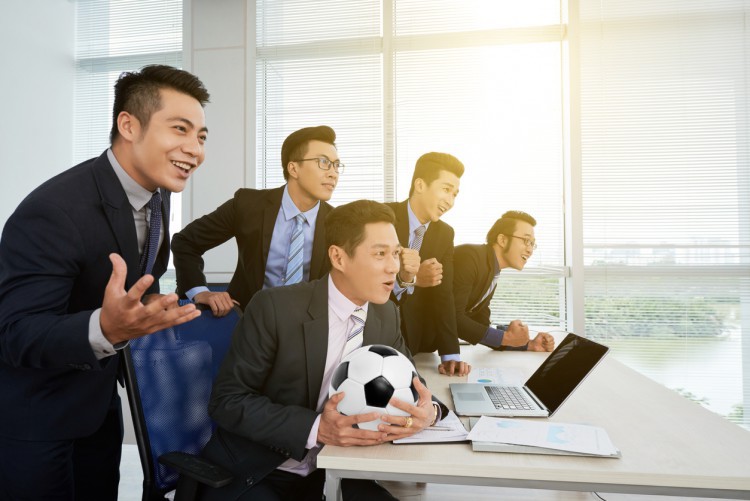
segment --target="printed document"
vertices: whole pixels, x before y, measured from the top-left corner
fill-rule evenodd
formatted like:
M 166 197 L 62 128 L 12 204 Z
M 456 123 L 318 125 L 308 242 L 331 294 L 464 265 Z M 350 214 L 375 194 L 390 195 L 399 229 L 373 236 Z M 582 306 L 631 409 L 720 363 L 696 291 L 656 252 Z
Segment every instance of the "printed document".
M 619 451 L 614 445 L 603 428 L 589 425 L 563 423 L 546 421 L 537 421 L 488 417 L 483 415 L 474 426 L 468 436 L 471 441 L 502 443 L 529 446 L 603 456 L 619 456 Z

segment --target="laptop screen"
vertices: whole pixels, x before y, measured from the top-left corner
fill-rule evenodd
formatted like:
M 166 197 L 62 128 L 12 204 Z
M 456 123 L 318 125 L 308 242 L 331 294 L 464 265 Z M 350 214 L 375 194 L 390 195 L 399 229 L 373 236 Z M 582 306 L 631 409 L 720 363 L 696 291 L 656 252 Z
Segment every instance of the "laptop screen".
M 541 401 L 549 409 L 549 415 L 553 414 L 578 385 L 597 364 L 608 351 L 607 347 L 572 333 L 567 335 L 561 343 L 529 379 L 525 384 Z

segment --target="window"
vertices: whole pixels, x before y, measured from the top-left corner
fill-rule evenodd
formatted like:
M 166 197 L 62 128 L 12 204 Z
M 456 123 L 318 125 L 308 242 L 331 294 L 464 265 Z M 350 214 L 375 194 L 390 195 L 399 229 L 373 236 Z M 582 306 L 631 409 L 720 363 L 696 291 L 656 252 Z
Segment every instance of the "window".
M 358 1 L 332 0 L 317 2 L 258 0 L 256 9 L 257 187 L 275 187 L 284 183 L 278 153 L 285 136 L 303 126 L 326 124 L 335 128 L 340 156 L 347 167 L 331 202 L 336 205 L 364 197 L 382 201 L 406 199 L 416 158 L 429 151 L 444 151 L 456 156 L 467 166 L 455 208 L 444 219 L 456 229 L 455 243 L 482 243 L 489 228 L 504 211 L 514 209 L 529 212 L 538 220 L 537 238 L 541 245 L 524 274 L 506 273 L 494 298 L 494 310 L 498 323 L 521 316 L 529 322 L 565 328 L 565 269 L 563 247 L 563 177 L 564 169 L 562 72 L 564 61 L 565 28 L 560 1 L 541 0 L 519 4 L 501 3 L 494 0 L 450 1 Z
M 610 345 L 616 357 L 645 374 L 737 422 L 748 424 L 750 373 L 750 309 L 750 178 L 748 54 L 750 31 L 744 21 L 750 11 L 746 2 L 728 0 L 711 2 L 659 1 L 581 1 L 581 116 L 586 334 Z
M 456 206 L 445 218 L 456 230 L 456 244 L 482 241 L 489 226 L 504 210 L 521 209 L 536 216 L 539 247 L 524 273 L 504 272 L 492 303 L 495 322 L 521 318 L 533 324 L 567 329 L 570 324 L 566 290 L 584 298 L 585 334 L 611 345 L 614 357 L 734 421 L 748 423 L 750 400 L 750 175 L 748 52 L 747 3 L 739 0 L 696 1 L 569 0 L 575 22 L 568 24 L 568 2 L 472 0 L 324 1 L 258 0 L 256 10 L 257 186 L 272 187 L 283 183 L 278 154 L 284 137 L 299 127 L 327 123 L 337 131 L 340 155 L 348 167 L 332 200 L 334 205 L 364 197 L 387 201 L 406 198 L 416 157 L 430 150 L 451 152 L 467 166 Z M 570 236 L 580 228 L 583 250 Z

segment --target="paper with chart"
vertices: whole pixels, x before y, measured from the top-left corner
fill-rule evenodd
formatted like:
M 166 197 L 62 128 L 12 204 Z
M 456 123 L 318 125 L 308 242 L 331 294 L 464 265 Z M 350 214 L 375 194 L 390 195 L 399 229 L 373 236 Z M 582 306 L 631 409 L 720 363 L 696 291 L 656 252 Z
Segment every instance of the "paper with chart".
M 504 443 L 538 447 L 582 453 L 609 456 L 618 455 L 618 451 L 603 428 L 594 426 L 544 421 L 535 421 L 515 419 L 495 418 L 482 416 L 469 433 L 468 438 L 473 441 Z
M 466 382 L 471 383 L 496 384 L 507 386 L 522 386 L 525 382 L 524 372 L 518 367 L 479 367 L 471 369 Z

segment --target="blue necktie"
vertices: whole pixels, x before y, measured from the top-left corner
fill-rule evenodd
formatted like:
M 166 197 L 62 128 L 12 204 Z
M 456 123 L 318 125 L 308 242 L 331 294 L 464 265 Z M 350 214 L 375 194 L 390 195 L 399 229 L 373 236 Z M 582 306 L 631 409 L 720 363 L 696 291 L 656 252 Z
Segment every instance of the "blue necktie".
M 141 257 L 140 268 L 143 275 L 152 273 L 153 268 L 158 249 L 161 227 L 162 212 L 161 211 L 161 196 L 158 190 L 153 195 L 148 204 L 150 213 L 148 237 Z
M 363 331 L 366 320 L 366 313 L 363 309 L 358 307 L 353 312 L 350 317 L 353 322 L 352 328 L 348 334 L 346 343 L 343 351 L 342 358 L 349 354 L 353 350 L 362 346 L 363 342 Z
M 414 230 L 415 236 L 410 246 L 410 248 L 420 251 L 423 240 L 424 234 L 427 228 L 423 225 L 422 225 L 418 227 Z
M 304 214 L 300 213 L 295 216 L 295 225 L 292 234 L 287 261 L 286 276 L 284 284 L 288 285 L 301 282 L 303 277 L 303 256 L 304 236 L 303 227 L 306 220 Z

